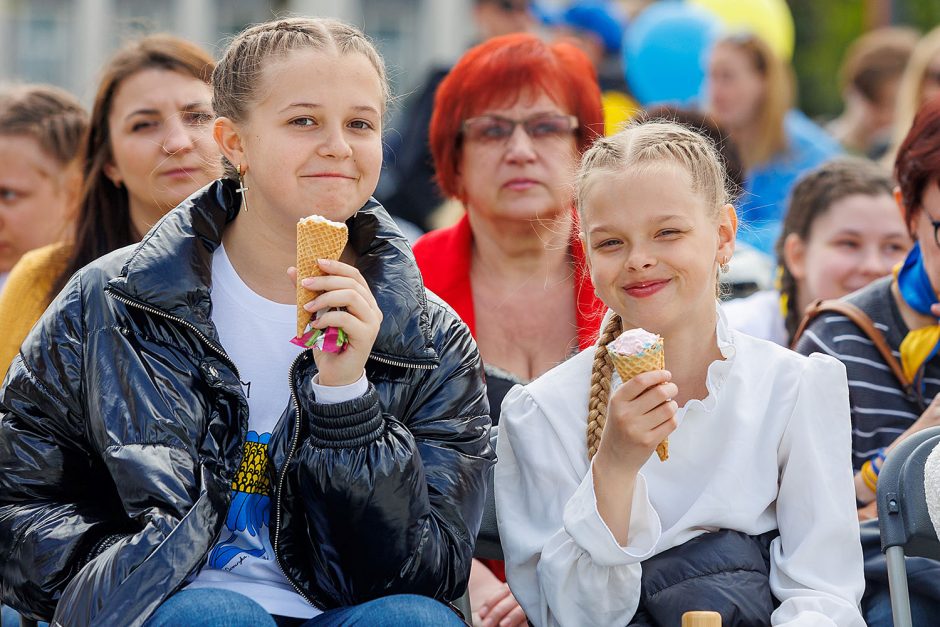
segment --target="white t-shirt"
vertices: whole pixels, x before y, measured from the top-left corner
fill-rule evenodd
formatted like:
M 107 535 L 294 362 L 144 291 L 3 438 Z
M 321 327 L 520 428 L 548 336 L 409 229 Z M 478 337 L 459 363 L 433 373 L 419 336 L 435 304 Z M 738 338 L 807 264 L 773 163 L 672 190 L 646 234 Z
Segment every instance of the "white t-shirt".
M 267 445 L 273 430 L 285 408 L 291 401 L 288 374 L 291 363 L 304 349 L 290 342 L 296 332 L 296 305 L 269 301 L 252 290 L 240 279 L 221 245 L 212 256 L 212 319 L 218 331 L 221 344 L 237 367 L 246 390 L 249 409 L 249 432 L 244 447 L 244 456 L 233 487 L 234 492 L 224 528 L 206 563 L 188 587 L 228 589 L 252 598 L 271 614 L 310 619 L 322 612 L 297 593 L 276 562 L 270 536 L 270 526 L 273 522 L 272 489 L 263 470 L 267 463 Z M 358 397 L 367 391 L 368 384 L 365 376 L 350 386 L 328 388 L 312 383 L 313 393 L 319 402 L 334 403 Z
M 495 473 L 495 496 L 508 582 L 530 620 L 536 625 L 623 625 L 629 623 L 639 603 L 643 561 L 708 531 L 731 528 L 753 536 L 778 528 L 781 535 L 770 544 L 770 587 L 780 605 L 772 614 L 772 626 L 865 627 L 858 607 L 864 589 L 863 566 L 854 496 L 848 392 L 844 365 L 820 353 L 807 358 L 771 343 L 729 330 L 721 312 L 716 333 L 723 358 L 708 366 L 706 399 L 688 401 L 677 415 L 678 428 L 669 436 L 670 459 L 663 463 L 654 454 L 637 475 L 626 547 L 619 544 L 597 510 L 592 468 L 587 455 L 585 427 L 594 348 L 587 349 L 526 386 L 515 386 L 502 403 Z

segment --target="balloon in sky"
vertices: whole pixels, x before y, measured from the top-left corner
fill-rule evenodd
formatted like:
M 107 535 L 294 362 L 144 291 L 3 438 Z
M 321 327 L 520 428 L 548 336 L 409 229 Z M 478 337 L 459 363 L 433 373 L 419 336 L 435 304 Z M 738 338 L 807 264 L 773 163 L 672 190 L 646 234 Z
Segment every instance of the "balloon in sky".
M 792 14 L 785 0 L 689 0 L 690 5 L 704 8 L 712 12 L 721 20 L 727 31 L 734 32 L 744 31 L 754 33 L 769 44 L 772 50 L 783 59 L 787 61 L 792 60 L 795 32 Z
M 680 106 L 695 106 L 700 99 L 706 71 L 708 54 L 713 43 L 721 33 L 721 22 L 712 12 L 691 4 L 676 2 L 658 2 L 647 7 L 627 26 L 623 48 L 623 57 L 627 81 L 634 96 L 645 107 L 658 104 L 672 104 Z

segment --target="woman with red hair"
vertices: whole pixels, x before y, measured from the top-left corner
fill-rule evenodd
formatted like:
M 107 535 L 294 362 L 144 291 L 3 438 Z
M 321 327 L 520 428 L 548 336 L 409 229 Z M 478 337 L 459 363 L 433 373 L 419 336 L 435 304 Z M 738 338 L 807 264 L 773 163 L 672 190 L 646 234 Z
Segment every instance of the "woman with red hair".
M 583 266 L 583 251 L 578 241 L 573 199 L 574 175 L 580 156 L 604 129 L 600 92 L 590 60 L 570 43 L 548 44 L 530 34 L 514 34 L 491 39 L 472 49 L 461 58 L 438 89 L 430 129 L 430 143 L 440 187 L 447 196 L 459 200 L 467 212 L 454 226 L 427 233 L 413 247 L 427 287 L 448 302 L 468 325 L 477 342 L 485 366 L 492 419 L 496 425 L 503 396 L 517 383 L 527 383 L 594 341 L 603 310 Z M 506 587 L 475 563 L 471 574 L 470 595 L 475 614 L 479 609 L 484 625 L 501 623 L 507 616 L 512 624 L 525 624 L 525 617 Z

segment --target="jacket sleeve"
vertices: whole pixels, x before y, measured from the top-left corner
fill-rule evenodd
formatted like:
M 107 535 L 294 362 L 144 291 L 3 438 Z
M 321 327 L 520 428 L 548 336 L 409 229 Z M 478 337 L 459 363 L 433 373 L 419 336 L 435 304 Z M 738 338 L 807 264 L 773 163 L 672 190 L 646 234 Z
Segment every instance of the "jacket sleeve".
M 637 477 L 627 547 L 620 546 L 598 512 L 593 483 L 592 465 L 588 464 L 582 436 L 576 443 L 560 435 L 525 388 L 517 386 L 507 396 L 502 405 L 495 484 L 499 530 L 506 562 L 507 578 L 514 594 L 534 624 L 543 626 L 626 625 L 633 617 L 640 601 L 642 561 L 652 555 L 661 534 L 660 521 L 648 498 L 645 480 L 642 473 Z
M 0 595 L 4 603 L 33 618 L 49 618 L 69 581 L 117 529 L 92 495 L 95 481 L 91 458 L 82 447 L 85 437 L 80 398 L 83 336 L 80 280 L 76 278 L 60 295 L 26 341 L 29 349 L 15 358 L 0 396 L 0 501 Z
M 854 505 L 848 389 L 844 366 L 829 356 L 812 355 L 800 379 L 798 396 L 778 449 L 778 463 L 780 467 L 777 513 L 780 536 L 771 543 L 770 551 L 772 564 L 770 581 L 772 592 L 781 603 L 772 616 L 772 625 L 821 625 L 864 626 L 859 606 L 865 584 L 858 521 Z
M 359 399 L 333 405 L 318 404 L 312 398 L 301 398 L 302 416 L 310 433 L 301 441 L 287 469 L 287 481 L 297 483 L 291 491 L 302 498 L 318 588 L 329 591 L 335 603 L 350 604 L 394 593 L 414 593 L 449 601 L 460 596 L 466 587 L 473 547 L 481 519 L 487 476 L 495 456 L 489 444 L 490 421 L 479 353 L 466 327 L 450 314 L 445 315 L 436 349 L 442 360 L 435 370 L 414 370 L 392 385 L 396 393 L 412 400 L 394 404 L 411 407 L 407 417 L 388 414 L 374 386 Z

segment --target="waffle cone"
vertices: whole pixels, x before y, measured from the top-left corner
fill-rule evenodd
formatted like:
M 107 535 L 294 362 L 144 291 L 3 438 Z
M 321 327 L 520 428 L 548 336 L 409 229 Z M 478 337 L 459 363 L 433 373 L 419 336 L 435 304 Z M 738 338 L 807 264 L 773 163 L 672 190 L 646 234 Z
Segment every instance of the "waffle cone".
M 302 220 L 297 223 L 297 258 L 296 262 L 297 276 L 296 298 L 297 304 L 297 338 L 302 336 L 313 314 L 305 310 L 303 306 L 320 294 L 302 287 L 301 282 L 304 278 L 324 275 L 317 263 L 317 259 L 329 259 L 338 260 L 345 247 L 348 237 L 348 230 L 345 224 L 322 220 Z
M 627 381 L 639 374 L 654 370 L 660 370 L 665 368 L 665 360 L 662 339 L 660 342 L 651 349 L 642 354 L 625 355 L 609 350 L 608 353 L 616 370 L 622 381 Z M 657 445 L 656 451 L 661 461 L 668 459 L 668 437 Z

